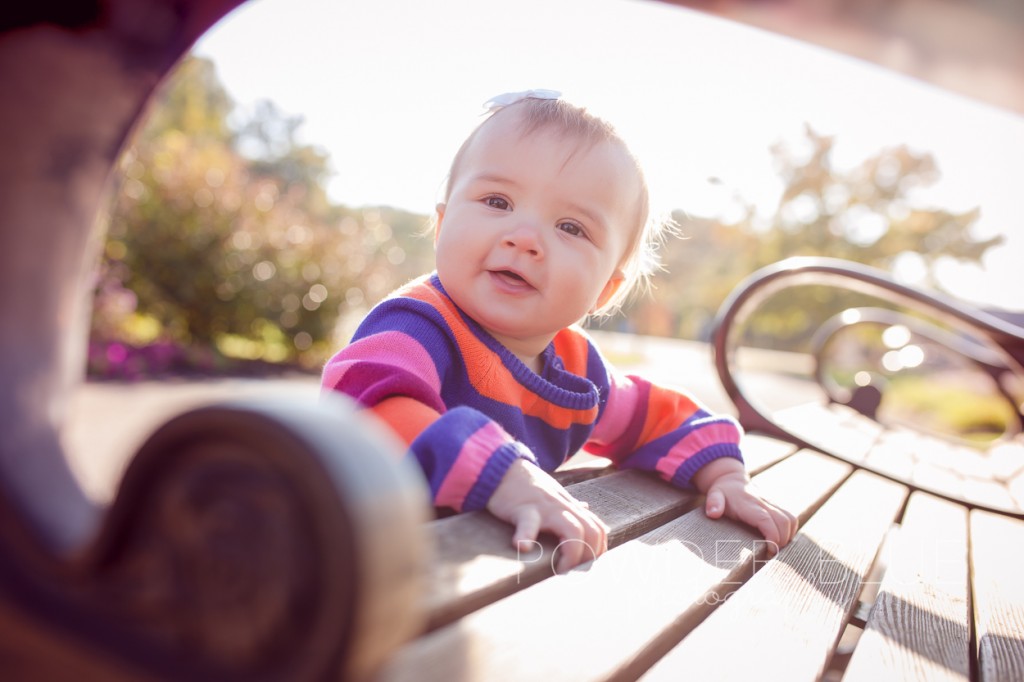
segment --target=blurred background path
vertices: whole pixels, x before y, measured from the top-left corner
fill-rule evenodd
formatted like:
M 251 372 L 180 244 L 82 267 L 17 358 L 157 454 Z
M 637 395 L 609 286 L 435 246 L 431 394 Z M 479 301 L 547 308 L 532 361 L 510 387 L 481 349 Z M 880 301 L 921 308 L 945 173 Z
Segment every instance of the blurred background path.
M 150 380 L 127 383 L 99 381 L 83 383 L 71 400 L 69 421 L 62 434 L 75 472 L 87 493 L 94 500 L 105 502 L 113 498 L 125 464 L 148 436 L 167 420 L 188 409 L 213 402 L 243 397 L 288 395 L 297 400 L 316 401 L 319 389 L 318 376 L 295 375 L 280 378 L 262 379 L 223 378 Z M 732 412 L 733 408 L 714 370 L 710 347 L 701 343 L 635 335 L 595 332 L 594 336 L 610 361 L 625 372 L 641 374 L 665 385 L 683 387 L 716 411 Z M 783 354 L 774 354 L 761 359 L 762 368 L 751 372 L 744 383 L 764 404 L 775 409 L 816 399 L 821 393 L 809 381 L 775 371 L 794 359 Z

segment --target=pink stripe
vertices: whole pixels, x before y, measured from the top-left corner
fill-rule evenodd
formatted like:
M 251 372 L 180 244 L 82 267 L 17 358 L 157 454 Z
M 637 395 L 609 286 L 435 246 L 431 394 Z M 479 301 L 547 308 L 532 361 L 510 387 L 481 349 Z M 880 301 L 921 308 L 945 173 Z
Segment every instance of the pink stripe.
M 322 384 L 323 388 L 333 388 L 339 385 L 348 369 L 359 362 L 377 362 L 402 368 L 426 381 L 434 391 L 440 393 L 441 383 L 433 359 L 422 345 L 407 333 L 392 331 L 379 333 L 356 341 L 340 351 L 328 361 L 323 371 Z
M 479 477 L 494 451 L 509 441 L 509 437 L 499 425 L 493 422 L 489 422 L 476 431 L 466 440 L 438 492 L 435 501 L 436 506 L 449 506 L 457 510 L 461 510 L 466 497 Z
M 599 445 L 605 445 L 613 443 L 623 436 L 637 412 L 637 404 L 640 397 L 640 391 L 638 385 L 627 377 L 611 372 L 609 396 L 603 414 L 592 432 L 590 440 Z
M 739 432 L 733 424 L 717 422 L 696 429 L 674 445 L 664 457 L 657 462 L 656 471 L 668 480 L 672 477 L 684 461 L 703 449 L 711 445 L 723 443 L 739 443 Z

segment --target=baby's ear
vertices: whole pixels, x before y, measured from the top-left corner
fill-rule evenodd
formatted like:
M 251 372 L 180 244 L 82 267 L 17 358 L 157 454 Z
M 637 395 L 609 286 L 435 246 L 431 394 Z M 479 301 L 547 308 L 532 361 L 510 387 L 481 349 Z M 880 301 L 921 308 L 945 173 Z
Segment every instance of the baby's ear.
M 436 218 L 434 222 L 434 241 L 435 247 L 439 235 L 446 207 L 446 203 L 440 202 L 435 206 L 436 214 Z
M 625 281 L 625 276 L 621 269 L 617 268 L 612 274 L 609 280 L 607 281 L 590 313 L 600 310 L 613 298 Z

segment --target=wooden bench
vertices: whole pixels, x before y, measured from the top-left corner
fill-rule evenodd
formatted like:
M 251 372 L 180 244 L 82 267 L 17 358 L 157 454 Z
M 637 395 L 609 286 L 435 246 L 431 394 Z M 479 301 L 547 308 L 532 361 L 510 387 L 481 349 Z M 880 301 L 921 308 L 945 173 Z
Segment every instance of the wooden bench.
M 533 556 L 519 556 L 507 546 L 510 529 L 486 515 L 472 514 L 430 522 L 439 552 L 430 567 L 424 631 L 385 663 L 380 680 L 521 679 L 623 680 L 784 678 L 788 680 L 885 679 L 1016 680 L 1024 676 L 1024 584 L 1017 566 L 1024 553 L 1024 444 L 1004 441 L 988 453 L 903 428 L 887 427 L 844 405 L 813 403 L 766 416 L 739 387 L 730 361 L 732 328 L 759 287 L 779 287 L 778 279 L 874 278 L 872 285 L 888 290 L 896 285 L 880 274 L 846 262 L 801 260 L 784 263 L 752 276 L 722 309 L 716 336 L 718 366 L 749 427 L 770 426 L 771 436 L 752 434 L 744 442 L 748 468 L 766 497 L 799 515 L 802 531 L 774 558 L 754 532 L 731 522 L 707 520 L 699 499 L 637 472 L 614 472 L 591 465 L 559 473 L 573 494 L 588 503 L 613 529 L 608 555 L 561 576 L 552 570 L 555 547 L 551 541 Z M 1013 329 L 1000 327 L 998 340 L 1013 349 L 1019 337 Z M 919 306 L 935 305 L 930 294 L 903 291 Z M 975 314 L 959 310 L 954 313 L 977 322 Z
M 568 486 L 572 493 L 589 504 L 612 528 L 611 550 L 597 561 L 559 576 L 552 569 L 553 542 L 534 555 L 518 556 L 508 545 L 509 529 L 486 515 L 471 514 L 432 521 L 428 526 L 438 545 L 430 570 L 424 631 L 387 661 L 378 680 L 571 679 L 576 680 L 675 679 L 746 679 L 783 674 L 786 680 L 818 680 L 849 666 L 844 679 L 1019 679 L 1024 661 L 1024 589 L 1017 566 L 1024 546 L 1024 521 L 973 509 L 910 488 L 820 453 L 754 434 L 746 440 L 748 466 L 767 497 L 799 514 L 802 529 L 795 540 L 772 559 L 757 534 L 732 522 L 707 520 L 697 498 L 637 472 L 607 472 Z
M 293 425 L 307 442 L 286 442 L 280 404 L 268 403 L 261 418 L 252 399 L 188 412 L 160 429 L 133 460 L 113 509 L 108 534 L 76 576 L 76 603 L 59 605 L 62 626 L 26 616 L 8 590 L 0 620 L 4 641 L 0 663 L 10 680 L 85 673 L 97 679 L 318 679 L 344 669 L 346 679 L 410 680 L 545 679 L 740 679 L 784 670 L 786 680 L 856 678 L 1017 680 L 1024 661 L 1024 589 L 1016 568 L 1024 541 L 1024 522 L 1013 515 L 980 510 L 902 485 L 841 458 L 754 433 L 745 438 L 746 465 L 765 495 L 799 515 L 802 531 L 773 559 L 758 534 L 734 522 L 707 520 L 699 498 L 639 472 L 610 470 L 599 458 L 574 462 L 557 476 L 610 525 L 610 551 L 598 560 L 560 576 L 551 568 L 557 548 L 547 537 L 536 552 L 520 555 L 509 545 L 510 527 L 481 512 L 419 521 L 419 532 L 403 524 L 403 512 L 425 511 L 422 498 L 382 496 L 395 485 L 375 463 L 377 443 L 365 439 L 355 458 L 333 461 L 339 479 L 316 488 L 325 471 L 307 454 L 320 429 L 308 420 Z M 348 496 L 343 508 L 331 502 L 335 485 Z M 367 431 L 367 424 L 344 419 L 344 430 Z M 140 518 L 125 517 L 129 509 L 150 511 Z M 307 420 L 308 405 L 292 413 Z
M 67 11 L 61 3 L 18 4 L 0 14 L 0 70 L 5 91 L 0 116 L 4 196 L 0 206 L 0 312 L 5 318 L 0 403 L 0 678 L 105 680 L 534 679 L 782 678 L 787 680 L 845 678 L 1018 680 L 1024 677 L 1024 598 L 1018 565 L 1024 543 L 1016 453 L 995 460 L 987 489 L 926 468 L 937 446 L 917 435 L 892 433 L 846 412 L 819 442 L 799 431 L 822 416 L 772 420 L 729 389 L 748 430 L 747 461 L 765 495 L 799 514 L 803 530 L 775 557 L 750 529 L 704 517 L 699 499 L 641 474 L 582 464 L 558 475 L 613 527 L 611 552 L 562 576 L 551 570 L 552 543 L 525 557 L 510 550 L 508 528 L 482 513 L 428 521 L 421 484 L 397 460 L 398 448 L 342 406 L 241 400 L 185 413 L 159 429 L 134 457 L 109 507 L 92 504 L 70 472 L 60 441 L 59 420 L 84 316 L 89 237 L 117 152 L 155 86 L 193 41 L 241 0 L 155 0 L 140 11 L 136 0 L 107 0 Z

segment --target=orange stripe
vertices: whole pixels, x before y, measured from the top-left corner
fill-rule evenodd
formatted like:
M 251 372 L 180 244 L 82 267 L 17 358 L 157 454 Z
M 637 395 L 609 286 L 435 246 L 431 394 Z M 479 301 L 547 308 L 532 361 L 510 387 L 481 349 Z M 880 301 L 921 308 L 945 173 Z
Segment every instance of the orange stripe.
M 451 301 L 428 285 L 421 287 L 412 287 L 401 294 L 430 304 L 441 313 L 453 333 L 460 352 L 466 363 L 470 383 L 477 392 L 483 396 L 518 408 L 526 415 L 540 419 L 556 429 L 566 429 L 575 424 L 592 424 L 596 418 L 597 407 L 585 410 L 575 410 L 555 405 L 523 388 L 495 354 L 469 330 Z M 574 357 L 574 363 L 578 364 L 578 358 Z
M 430 407 L 408 396 L 394 396 L 381 401 L 369 410 L 387 424 L 408 446 L 419 434 L 440 417 L 439 413 Z
M 659 386 L 651 384 L 648 400 L 648 409 L 644 425 L 637 444 L 645 444 L 677 428 L 687 419 L 699 409 L 697 404 L 686 396 Z
M 589 348 L 582 330 L 576 329 L 571 331 L 567 329 L 557 334 L 554 340 L 555 350 L 558 356 L 562 358 L 565 369 L 571 373 L 581 376 L 587 376 Z

